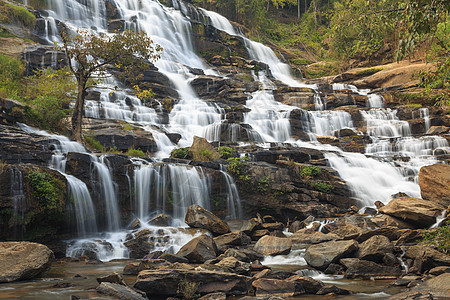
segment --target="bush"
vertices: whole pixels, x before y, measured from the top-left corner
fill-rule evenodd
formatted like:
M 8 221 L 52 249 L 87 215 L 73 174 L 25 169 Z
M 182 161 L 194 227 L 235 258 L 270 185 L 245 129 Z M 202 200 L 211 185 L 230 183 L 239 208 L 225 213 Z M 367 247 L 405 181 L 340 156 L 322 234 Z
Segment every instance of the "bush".
M 85 143 L 91 147 L 92 148 L 98 151 L 103 152 L 105 151 L 104 147 L 101 144 L 94 136 L 88 135 L 83 135 Z
M 248 167 L 247 163 L 249 159 L 247 158 L 249 157 L 241 157 L 239 158 L 229 158 L 228 160 L 229 164 L 227 166 L 227 172 L 237 181 L 243 184 L 249 184 L 250 182 L 250 176 L 248 173 Z
M 333 187 L 330 183 L 318 181 L 313 183 L 313 188 L 314 188 L 318 191 L 329 194 L 330 193 L 333 191 Z
M 171 158 L 186 159 L 190 158 L 189 157 L 189 148 L 180 148 L 172 150 L 172 151 L 170 155 Z
M 138 157 L 142 158 L 147 156 L 145 154 L 142 150 L 138 149 L 130 148 L 126 153 L 126 155 L 133 157 Z
M 219 151 L 220 158 L 224 159 L 228 159 L 236 156 L 237 154 L 237 152 L 233 149 L 229 147 L 223 146 L 222 146 L 218 148 L 218 153 Z
M 214 160 L 214 155 L 212 151 L 208 149 L 203 149 L 198 153 L 197 158 L 198 160 L 203 161 L 210 161 Z
M 20 81 L 23 75 L 25 70 L 25 66 L 22 61 L 16 58 L 5 55 L 0 53 L 0 93 L 5 97 L 12 97 L 20 94 L 21 90 L 21 85 Z
M 315 177 L 319 176 L 321 173 L 322 172 L 320 168 L 315 166 L 305 166 L 307 167 L 303 167 L 300 171 L 300 176 L 304 178 Z
M 445 226 L 430 230 L 424 230 L 422 236 L 423 240 L 422 241 L 423 244 L 435 248 L 439 251 L 446 254 L 450 254 L 450 221 L 447 221 Z
M 188 300 L 194 299 L 200 297 L 196 294 L 199 283 L 187 280 L 185 277 L 184 279 L 180 280 L 178 286 L 177 290 L 177 294 L 183 297 L 183 299 Z

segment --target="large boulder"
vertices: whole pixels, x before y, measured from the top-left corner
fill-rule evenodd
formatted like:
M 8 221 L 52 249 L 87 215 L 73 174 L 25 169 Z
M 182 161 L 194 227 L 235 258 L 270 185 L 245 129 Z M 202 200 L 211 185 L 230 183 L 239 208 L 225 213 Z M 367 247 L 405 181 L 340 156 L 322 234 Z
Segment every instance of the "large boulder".
M 205 161 L 211 161 L 220 157 L 218 153 L 210 143 L 204 138 L 203 138 L 195 136 L 194 137 L 193 143 L 189 149 L 190 155 L 194 160 Z
M 290 237 L 292 241 L 293 244 L 297 244 L 301 245 L 308 244 L 316 244 L 340 239 L 341 238 L 337 234 L 331 233 L 326 234 L 318 231 L 314 231 L 310 229 L 300 229 L 292 235 Z
M 261 278 L 254 281 L 252 285 L 256 290 L 255 295 L 259 297 L 260 296 L 271 296 L 288 297 L 292 297 L 299 294 L 304 294 L 304 290 L 300 290 L 298 294 L 296 294 L 296 286 L 295 282 L 291 281 L 284 280 L 274 279 Z
M 229 232 L 229 226 L 223 221 L 211 212 L 205 209 L 198 205 L 191 205 L 188 209 L 185 219 L 186 224 L 192 227 L 197 228 L 201 228 L 206 229 L 212 232 L 213 234 L 218 235 L 225 234 Z
M 301 275 L 294 275 L 286 279 L 287 281 L 294 282 L 296 285 L 296 291 L 300 291 L 302 288 L 306 294 L 316 294 L 324 285 L 321 281 L 313 279 L 314 278 L 309 277 L 305 277 Z
M 450 205 L 450 165 L 444 164 L 436 164 L 434 165 L 426 166 L 421 168 L 419 174 L 419 183 L 421 190 L 421 194 L 422 198 L 445 206 L 446 207 Z
M 172 296 L 176 295 L 180 284 L 189 283 L 198 283 L 197 292 L 202 295 L 214 292 L 223 292 L 229 295 L 244 295 L 248 293 L 251 278 L 246 276 L 230 273 L 202 270 L 187 270 L 175 269 L 173 270 L 146 270 L 139 273 L 134 287 L 153 297 L 157 295 Z
M 267 255 L 282 255 L 289 254 L 292 247 L 292 243 L 291 239 L 287 238 L 283 238 L 272 236 L 265 236 L 258 240 L 258 242 L 254 245 L 254 250 L 262 254 Z
M 18 280 L 24 280 L 31 279 L 39 275 L 48 269 L 54 259 L 54 254 L 49 248 L 44 245 L 28 242 L 2 242 L 0 245 L 0 265 L 2 266 L 0 272 L 0 282 L 10 282 Z
M 381 262 L 383 258 L 386 253 L 393 253 L 394 249 L 393 245 L 387 237 L 382 235 L 375 235 L 370 238 L 359 245 L 359 249 L 357 255 L 357 257 L 364 260 L 368 260 L 376 262 Z
M 216 244 L 219 251 L 224 251 L 226 247 L 231 246 L 241 246 L 249 244 L 251 242 L 251 238 L 243 232 L 239 231 L 237 232 L 233 232 L 222 235 L 219 236 L 214 238 L 214 240 Z
M 400 197 L 392 200 L 385 206 L 379 209 L 379 212 L 393 216 L 404 220 L 421 228 L 426 227 L 433 225 L 436 221 L 436 216 L 440 215 L 444 209 L 443 205 L 429 201 L 417 198 L 407 197 Z
M 364 260 L 360 260 L 356 258 L 347 258 L 345 259 L 341 259 L 340 261 L 347 269 L 345 273 L 345 278 L 359 278 L 368 279 L 371 277 L 383 277 L 390 276 L 397 277 L 401 275 L 403 271 L 398 267 L 394 267 L 381 265 L 371 261 Z
M 216 258 L 217 254 L 217 248 L 215 243 L 213 239 L 206 235 L 202 235 L 193 239 L 182 247 L 178 252 L 177 255 L 183 257 L 187 258 L 191 263 L 203 263 L 208 260 Z
M 305 255 L 305 259 L 308 264 L 313 267 L 319 269 L 325 269 L 332 263 L 338 262 L 341 258 L 350 256 L 353 253 L 358 250 L 358 243 L 354 240 L 345 240 L 343 241 L 332 241 L 314 245 L 312 245 L 306 250 Z

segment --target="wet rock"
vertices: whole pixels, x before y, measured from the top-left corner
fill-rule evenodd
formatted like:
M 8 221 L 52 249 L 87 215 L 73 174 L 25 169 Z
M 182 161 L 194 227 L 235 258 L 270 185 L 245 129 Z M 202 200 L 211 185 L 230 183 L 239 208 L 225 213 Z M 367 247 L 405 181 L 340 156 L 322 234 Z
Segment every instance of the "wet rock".
M 251 237 L 253 241 L 257 241 L 261 238 L 269 234 L 270 232 L 269 230 L 265 229 L 258 229 L 260 230 L 255 230 L 251 235 Z
M 276 222 L 272 223 L 264 223 L 262 224 L 262 228 L 265 229 L 270 230 L 268 231 L 280 230 L 280 231 L 284 229 L 284 224 L 280 222 Z
M 344 270 L 342 266 L 338 264 L 332 263 L 324 270 L 325 275 L 326 274 L 332 274 L 336 275 L 344 273 Z
M 407 197 L 401 197 L 392 200 L 385 206 L 379 209 L 379 212 L 393 216 L 404 220 L 419 227 L 429 227 L 436 222 L 436 216 L 440 215 L 444 208 L 444 207 L 436 203 L 429 201 L 417 198 Z
M 349 256 L 358 250 L 358 243 L 354 240 L 347 241 L 332 241 L 310 246 L 305 253 L 305 259 L 308 264 L 313 267 L 319 269 L 325 269 L 332 263 L 338 262 L 341 258 Z
M 429 274 L 432 275 L 436 276 L 440 275 L 444 273 L 450 273 L 450 266 L 438 266 L 440 267 L 436 267 L 430 270 L 429 269 Z
M 121 276 L 117 273 L 114 273 L 103 277 L 99 277 L 98 276 L 97 281 L 100 285 L 103 282 L 107 282 L 117 284 L 126 286 L 126 284 Z
M 392 253 L 394 250 L 394 246 L 387 237 L 380 235 L 375 235 L 359 245 L 359 249 L 356 255 L 360 259 L 373 261 L 378 263 L 382 262 L 384 255 L 388 253 Z
M 229 226 L 214 214 L 198 205 L 191 205 L 188 209 L 185 219 L 186 224 L 192 227 L 197 228 L 201 228 L 206 229 L 210 231 L 214 234 L 217 235 L 225 234 L 229 232 Z
M 414 266 L 420 274 L 433 268 L 441 266 L 450 266 L 450 256 L 440 252 L 432 248 L 418 244 L 420 245 L 415 245 L 408 248 L 405 253 L 405 257 L 408 258 L 414 259 Z
M 148 152 L 152 153 L 157 151 L 157 145 L 153 138 L 153 136 L 150 132 L 146 131 L 132 130 L 125 130 L 121 127 L 111 127 L 107 128 L 100 128 L 95 131 L 95 139 L 98 140 L 103 147 L 113 149 L 124 152 L 131 148 L 138 149 L 144 152 Z
M 239 250 L 232 248 L 228 249 L 227 249 L 223 255 L 227 257 L 234 257 L 239 260 L 245 262 L 250 262 L 252 261 L 250 257 L 245 253 Z
M 112 20 L 109 20 L 107 23 L 108 32 L 113 33 L 121 32 L 124 31 L 125 27 L 125 20 L 121 19 L 116 19 Z
M 194 136 L 194 139 L 192 144 L 189 148 L 189 153 L 191 157 L 195 160 L 202 161 L 212 161 L 212 160 L 220 158 L 220 156 L 218 153 L 210 143 L 204 138 Z M 204 155 L 205 152 L 208 153 L 208 156 Z
M 162 259 L 167 261 L 171 263 L 188 263 L 189 261 L 187 258 L 177 255 L 169 253 L 165 253 L 160 256 L 159 255 L 159 259 Z
M 419 182 L 421 193 L 422 198 L 430 201 L 434 203 L 438 203 L 446 207 L 450 206 L 450 165 L 444 164 L 437 164 L 433 165 L 427 166 L 421 168 L 419 174 Z
M 152 233 L 149 229 L 143 229 L 137 233 L 132 237 L 131 237 L 123 244 L 128 248 L 129 252 L 130 258 L 140 259 L 147 255 L 150 251 L 154 249 L 154 243 L 149 241 L 149 239 Z
M 141 300 L 148 299 L 131 288 L 129 287 L 113 283 L 106 282 L 102 282 L 97 288 L 97 292 L 103 294 L 115 297 L 119 299 L 136 300 Z
M 251 238 L 244 233 L 242 232 L 231 232 L 214 238 L 214 240 L 219 251 L 220 252 L 221 252 L 225 251 L 226 247 L 231 246 L 240 246 L 247 245 L 251 242 Z
M 130 263 L 125 266 L 123 271 L 123 275 L 137 275 L 139 272 L 139 267 L 140 263 L 136 262 L 132 263 Z
M 294 233 L 303 228 L 304 228 L 305 224 L 298 220 L 295 221 L 291 224 L 289 226 L 288 231 L 292 233 Z
M 149 225 L 165 227 L 169 226 L 169 217 L 165 214 L 160 214 L 150 220 L 148 223 Z
M 179 284 L 182 279 L 187 282 L 194 282 L 198 283 L 197 293 L 202 295 L 215 292 L 223 292 L 229 295 L 243 295 L 247 294 L 250 287 L 250 277 L 235 274 L 216 271 L 208 271 L 200 269 L 194 270 L 146 270 L 139 273 L 134 287 L 144 292 L 148 295 L 157 295 L 172 296 L 176 295 Z
M 320 281 L 316 280 L 310 277 L 305 277 L 301 275 L 295 275 L 286 279 L 287 281 L 294 282 L 296 286 L 296 290 L 300 290 L 303 289 L 305 294 L 315 294 L 325 285 Z
M 296 286 L 295 282 L 283 280 L 262 278 L 253 281 L 252 285 L 256 290 L 255 295 L 259 297 L 260 296 L 272 296 L 287 297 L 291 297 L 295 295 L 296 290 Z
M 248 235 L 250 235 L 255 229 L 259 224 L 256 220 L 229 220 L 231 221 L 226 221 L 229 226 L 229 227 L 232 232 L 241 231 Z
M 156 259 L 160 258 L 161 255 L 165 252 L 157 250 L 159 251 L 154 251 L 144 257 L 144 259 Z
M 53 252 L 44 245 L 28 242 L 2 242 L 0 245 L 0 264 L 2 267 L 0 271 L 0 282 L 8 282 L 31 279 L 45 272 L 50 266 L 54 258 Z
M 139 271 L 152 269 L 150 270 L 158 269 L 162 267 L 170 266 L 172 264 L 168 261 L 163 259 L 145 259 L 141 261 L 139 265 Z
M 417 286 L 412 288 L 410 291 L 399 294 L 389 298 L 395 300 L 418 299 L 446 299 L 450 293 L 450 273 L 445 273 L 438 276 L 425 281 Z
M 318 244 L 324 242 L 341 239 L 341 237 L 333 233 L 330 233 L 326 234 L 318 231 L 314 231 L 309 229 L 301 229 L 293 234 L 290 238 L 291 238 L 293 244 L 299 245 L 304 244 Z
M 215 293 L 211 293 L 206 295 L 199 298 L 197 299 L 200 300 L 225 300 L 226 298 L 226 293 L 222 292 L 219 292 Z
M 356 278 L 360 278 L 369 279 L 370 277 L 385 276 L 393 276 L 398 277 L 403 273 L 399 267 L 393 267 L 385 266 L 375 263 L 371 261 L 364 260 L 360 260 L 355 258 L 346 258 L 339 261 L 343 264 L 347 269 L 344 276 L 349 279 Z
M 183 257 L 187 258 L 191 263 L 203 263 L 208 260 L 216 258 L 217 254 L 217 248 L 215 243 L 213 239 L 207 235 L 203 235 L 193 239 L 182 247 L 178 252 L 177 255 Z
M 267 255 L 285 255 L 290 253 L 292 247 L 292 243 L 291 239 L 287 238 L 282 238 L 270 236 L 265 236 L 258 240 L 254 247 L 254 250 L 262 254 Z
M 215 264 L 216 266 L 224 268 L 230 270 L 231 272 L 243 275 L 248 275 L 248 274 L 250 270 L 250 263 L 248 263 L 240 261 L 234 257 L 229 256 L 223 259 L 219 262 Z
M 54 68 L 58 69 L 66 65 L 67 65 L 67 59 L 65 55 L 64 51 L 57 50 L 52 46 L 34 45 L 25 49 L 23 56 L 27 62 L 27 72 L 30 76 L 36 70 L 50 68 Z
M 326 295 L 330 294 L 339 295 L 347 295 L 351 292 L 345 289 L 339 288 L 334 285 L 325 285 L 315 294 L 320 295 Z

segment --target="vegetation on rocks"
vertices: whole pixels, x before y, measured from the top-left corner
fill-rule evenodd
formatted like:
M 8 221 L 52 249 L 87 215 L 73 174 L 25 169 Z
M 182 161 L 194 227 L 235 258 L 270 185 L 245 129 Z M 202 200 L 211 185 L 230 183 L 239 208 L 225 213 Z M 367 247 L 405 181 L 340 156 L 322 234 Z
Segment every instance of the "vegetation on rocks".
M 14 20 L 22 24 L 27 27 L 33 28 L 36 23 L 36 17 L 29 11 L 26 8 L 2 1 L 0 4 L 0 23 L 10 23 Z
M 423 239 L 422 244 L 435 248 L 439 251 L 446 254 L 450 254 L 450 222 L 448 220 L 444 226 L 433 229 L 428 230 L 424 230 L 422 234 Z
M 179 148 L 172 150 L 170 157 L 172 158 L 187 159 L 189 158 L 189 148 L 185 147 L 187 148 Z

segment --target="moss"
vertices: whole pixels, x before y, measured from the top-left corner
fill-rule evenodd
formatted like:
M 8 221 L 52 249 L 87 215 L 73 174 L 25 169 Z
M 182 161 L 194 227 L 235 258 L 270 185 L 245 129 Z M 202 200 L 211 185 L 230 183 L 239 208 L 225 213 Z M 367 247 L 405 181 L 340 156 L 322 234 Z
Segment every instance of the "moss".
M 55 178 L 50 174 L 45 172 L 41 172 L 36 170 L 32 170 L 27 174 L 26 179 L 31 189 L 34 198 L 37 202 L 42 212 L 43 211 L 62 211 L 63 209 L 65 194 L 65 183 L 63 183 L 59 180 Z
M 18 6 L 8 3 L 0 2 L 0 22 L 5 23 L 11 23 L 12 20 L 15 20 L 23 25 L 27 27 L 34 28 L 36 24 L 36 17 L 24 7 Z
M 171 154 L 170 155 L 171 158 L 186 159 L 190 158 L 189 157 L 189 148 L 185 147 L 187 148 L 180 148 L 172 150 Z
M 218 148 L 218 153 L 219 151 L 220 158 L 225 159 L 227 159 L 238 156 L 237 155 L 237 152 L 233 149 L 229 147 L 223 146 L 222 146 Z
M 104 152 L 105 150 L 103 146 L 101 144 L 94 136 L 88 135 L 83 135 L 85 144 L 89 146 L 91 148 L 101 152 Z
M 368 69 L 364 69 L 356 72 L 356 75 L 363 76 L 369 76 L 374 74 L 383 70 L 383 68 L 370 68 Z
M 333 186 L 330 184 L 326 182 L 321 181 L 317 181 L 312 183 L 312 187 L 318 191 L 329 194 L 330 193 L 333 191 Z
M 321 169 L 315 166 L 304 166 L 300 171 L 300 176 L 304 178 L 307 178 L 316 177 L 320 176 L 322 172 Z

